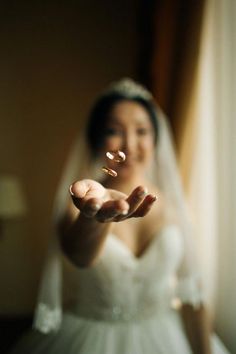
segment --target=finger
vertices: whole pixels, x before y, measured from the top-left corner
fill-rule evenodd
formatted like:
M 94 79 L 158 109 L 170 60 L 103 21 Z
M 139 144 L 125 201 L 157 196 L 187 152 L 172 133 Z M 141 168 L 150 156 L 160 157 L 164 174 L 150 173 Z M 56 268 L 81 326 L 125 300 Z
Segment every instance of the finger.
M 138 208 L 136 209 L 134 213 L 129 216 L 131 217 L 142 217 L 144 216 L 149 212 L 157 198 L 156 196 L 150 194 L 145 197 L 145 198 Z
M 89 179 L 85 179 L 76 182 L 72 184 L 69 188 L 70 194 L 75 197 L 80 198 L 85 198 L 83 197 L 92 198 L 101 198 L 105 193 L 105 188 L 99 183 L 93 180 Z
M 72 197 L 81 198 L 83 198 L 89 190 L 90 188 L 86 180 L 81 180 L 83 181 L 78 181 L 70 185 L 69 190 Z
M 91 215 L 96 214 L 96 213 L 99 209 L 101 206 L 103 201 L 100 199 L 96 198 L 92 198 L 86 197 L 88 198 L 78 198 L 72 195 L 71 195 L 73 203 L 76 207 L 78 209 L 85 214 Z
M 135 188 L 128 198 L 126 200 L 129 204 L 129 214 L 131 214 L 136 210 L 147 194 L 147 190 L 145 187 L 141 186 Z
M 85 203 L 85 200 L 81 199 L 83 198 L 78 198 L 72 195 L 71 196 L 72 200 L 74 205 L 75 205 L 75 207 L 81 211 L 82 211 Z
M 133 214 L 143 200 L 147 193 L 147 189 L 145 187 L 141 186 L 138 187 L 133 190 L 133 191 L 126 200 L 129 204 L 129 208 L 128 215 L 127 214 L 123 215 L 122 214 L 116 217 L 115 221 L 119 222 L 120 221 L 127 219 L 129 216 Z
M 102 205 L 102 201 L 96 198 L 91 198 L 87 200 L 79 200 L 79 204 L 81 204 L 81 209 L 80 207 L 81 213 L 82 213 L 88 217 L 94 217 L 97 213 L 101 207 Z
M 118 200 L 114 201 L 108 201 L 104 203 L 102 207 L 98 212 L 96 215 L 96 219 L 101 222 L 107 222 L 114 221 L 115 218 L 120 215 L 127 215 L 129 207 L 128 203 L 124 200 Z

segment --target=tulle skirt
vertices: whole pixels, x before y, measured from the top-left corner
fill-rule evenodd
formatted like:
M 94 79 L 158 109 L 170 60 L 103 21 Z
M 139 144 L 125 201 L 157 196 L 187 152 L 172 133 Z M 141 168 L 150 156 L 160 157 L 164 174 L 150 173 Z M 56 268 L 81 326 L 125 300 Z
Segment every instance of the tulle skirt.
M 191 354 L 192 352 L 189 345 L 180 319 L 177 313 L 171 312 L 147 319 L 141 320 L 137 322 L 108 322 L 81 318 L 69 313 L 65 314 L 60 330 L 55 333 L 43 334 L 35 330 L 30 331 L 22 338 L 10 354 L 106 354 Z M 230 354 L 220 341 L 217 336 L 213 335 L 212 338 L 213 354 Z

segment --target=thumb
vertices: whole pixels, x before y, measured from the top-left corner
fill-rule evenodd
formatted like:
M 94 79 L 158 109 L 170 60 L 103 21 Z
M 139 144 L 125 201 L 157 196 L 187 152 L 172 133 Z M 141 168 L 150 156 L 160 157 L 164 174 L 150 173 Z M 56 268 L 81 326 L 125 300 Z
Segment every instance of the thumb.
M 88 192 L 90 188 L 86 180 L 81 180 L 83 181 L 78 181 L 70 185 L 69 190 L 72 197 L 72 199 L 84 198 L 87 193 Z

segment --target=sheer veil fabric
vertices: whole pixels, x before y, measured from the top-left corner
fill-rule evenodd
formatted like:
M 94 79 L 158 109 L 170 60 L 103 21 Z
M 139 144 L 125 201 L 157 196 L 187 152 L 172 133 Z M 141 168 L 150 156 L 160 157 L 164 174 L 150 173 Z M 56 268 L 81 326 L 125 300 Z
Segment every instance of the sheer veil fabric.
M 150 172 L 149 177 L 152 181 L 162 193 L 165 199 L 165 218 L 166 224 L 171 224 L 174 218 L 181 230 L 187 251 L 181 265 L 176 283 L 176 294 L 182 301 L 190 303 L 197 307 L 204 299 L 201 283 L 201 278 L 195 254 L 193 231 L 184 195 L 175 155 L 171 132 L 164 114 L 156 104 L 156 115 L 158 122 L 158 141 L 152 170 Z M 64 301 L 62 293 L 63 274 L 62 269 L 62 253 L 60 249 L 59 240 L 56 230 L 58 221 L 64 212 L 70 197 L 69 192 L 69 188 L 70 184 L 77 180 L 87 178 L 99 180 L 100 169 L 99 162 L 94 163 L 90 157 L 88 148 L 85 139 L 85 131 L 82 130 L 75 142 L 65 167 L 64 172 L 59 185 L 54 204 L 53 221 L 55 231 L 49 241 L 49 246 L 41 281 L 40 289 L 35 313 L 33 326 L 41 332 L 48 333 L 58 330 L 61 326 L 63 310 L 62 311 Z M 104 92 L 100 95 L 107 95 L 117 92 L 121 94 L 126 98 L 139 97 L 146 100 L 154 100 L 149 92 L 139 84 L 130 79 L 126 78 L 113 84 Z

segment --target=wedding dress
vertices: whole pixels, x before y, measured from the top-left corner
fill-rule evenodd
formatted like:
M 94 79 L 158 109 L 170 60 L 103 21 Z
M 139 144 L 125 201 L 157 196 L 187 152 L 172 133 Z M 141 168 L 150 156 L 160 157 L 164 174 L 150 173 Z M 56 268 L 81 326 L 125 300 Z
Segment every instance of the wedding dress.
M 176 274 L 184 252 L 184 245 L 179 228 L 175 225 L 166 225 L 155 236 L 144 252 L 140 257 L 134 256 L 127 246 L 113 234 L 108 235 L 100 260 L 92 267 L 83 269 L 74 268 L 73 272 L 74 294 L 64 313 L 61 326 L 58 331 L 47 334 L 36 332 L 28 334 L 21 342 L 14 353 L 35 354 L 149 354 L 188 354 L 192 353 L 185 335 L 184 329 L 177 309 L 173 301 L 177 297 L 183 301 L 192 296 L 191 279 L 182 279 L 181 289 L 176 288 Z M 229 353 L 214 334 L 212 338 L 213 354 L 224 354 Z M 52 325 L 53 318 L 49 317 L 48 321 L 44 318 L 45 328 Z

